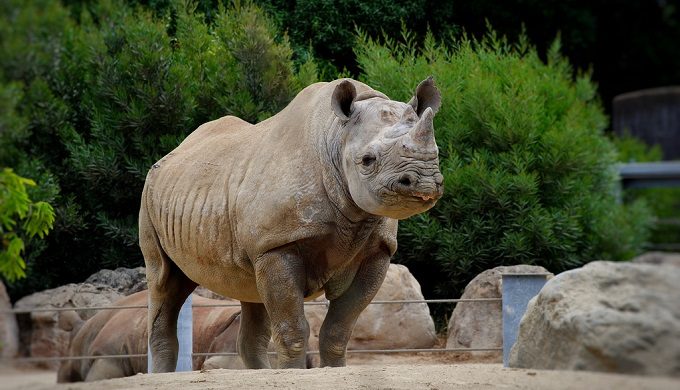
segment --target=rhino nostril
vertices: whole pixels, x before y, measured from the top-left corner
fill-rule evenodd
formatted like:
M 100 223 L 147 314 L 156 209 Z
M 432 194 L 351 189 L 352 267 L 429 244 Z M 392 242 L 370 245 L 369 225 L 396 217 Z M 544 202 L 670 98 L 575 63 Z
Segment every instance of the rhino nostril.
M 403 176 L 399 179 L 398 183 L 405 186 L 409 186 L 411 185 L 411 181 L 409 177 L 407 176 Z

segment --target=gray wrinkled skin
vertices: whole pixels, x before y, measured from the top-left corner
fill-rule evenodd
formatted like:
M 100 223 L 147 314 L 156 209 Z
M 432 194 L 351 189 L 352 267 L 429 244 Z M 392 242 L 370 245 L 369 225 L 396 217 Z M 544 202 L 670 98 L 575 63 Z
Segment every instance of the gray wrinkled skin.
M 229 115 L 201 126 L 148 171 L 140 212 L 140 245 L 145 259 L 150 296 L 149 317 L 149 342 L 154 359 L 153 372 L 173 372 L 177 357 L 176 321 L 182 302 L 198 284 L 242 302 L 242 320 L 238 340 L 239 352 L 247 368 L 268 368 L 267 345 L 272 337 L 277 348 L 280 367 L 303 368 L 309 332 L 302 303 L 324 293 L 331 303 L 320 333 L 321 366 L 344 366 L 346 346 L 357 318 L 378 291 L 397 246 L 397 220 L 429 210 L 443 193 L 432 120 L 440 105 L 440 95 L 431 78 L 420 83 L 410 103 L 397 102 L 359 82 L 347 79 L 314 84 L 301 91 L 282 112 L 254 126 Z

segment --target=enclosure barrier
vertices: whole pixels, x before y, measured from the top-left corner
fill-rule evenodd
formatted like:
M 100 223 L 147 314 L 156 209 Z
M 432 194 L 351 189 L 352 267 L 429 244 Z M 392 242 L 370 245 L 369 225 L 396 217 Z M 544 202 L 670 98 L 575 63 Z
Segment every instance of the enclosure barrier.
M 447 299 L 439 299 L 372 301 L 371 305 L 398 304 L 403 304 L 479 302 L 502 302 L 503 310 L 503 331 L 504 339 L 513 333 L 516 337 L 519 320 L 522 316 L 528 302 L 540 289 L 537 285 L 543 286 L 547 274 L 503 274 L 503 297 L 511 297 L 511 300 L 501 298 Z M 505 342 L 503 348 L 432 348 L 410 349 L 348 349 L 347 354 L 379 354 L 402 353 L 447 353 L 503 351 L 504 359 L 512 344 L 508 347 Z M 23 363 L 48 362 L 74 360 L 101 359 L 152 358 L 147 354 L 126 354 L 116 355 L 45 357 L 0 358 L 0 361 Z M 201 304 L 192 305 L 190 297 L 183 307 L 184 317 L 180 313 L 180 320 L 178 326 L 178 337 L 181 346 L 184 339 L 185 343 L 184 350 L 191 350 L 191 327 L 181 326 L 182 321 L 191 323 L 190 309 L 204 307 L 238 307 L 241 303 Z M 105 306 L 46 308 L 0 310 L 0 313 L 27 314 L 35 312 L 60 312 L 69 311 L 147 309 L 147 305 L 125 305 L 123 306 Z M 178 360 L 178 370 L 192 370 L 192 357 L 233 356 L 239 356 L 236 352 L 194 352 L 182 354 Z M 323 305 L 328 306 L 328 301 L 305 302 L 305 306 Z M 531 288 L 527 289 L 526 278 L 530 276 L 532 280 Z M 506 311 L 514 313 L 516 318 L 512 321 L 510 316 L 506 318 Z M 307 354 L 318 355 L 320 351 L 308 351 Z M 273 356 L 277 352 L 267 352 Z
M 664 161 L 660 162 L 632 163 L 618 164 L 618 172 L 621 184 L 620 189 L 665 188 L 680 187 L 680 161 Z M 668 251 L 676 251 L 680 250 L 680 242 L 672 242 L 670 243 L 655 243 L 646 249 Z M 655 223 L 657 226 L 679 226 L 680 220 L 671 218 L 672 219 L 657 219 Z M 620 202 L 623 193 L 619 190 L 617 196 Z
M 671 187 L 680 187 L 680 161 L 666 161 L 662 162 L 636 163 L 619 164 L 618 171 L 623 188 L 648 188 Z

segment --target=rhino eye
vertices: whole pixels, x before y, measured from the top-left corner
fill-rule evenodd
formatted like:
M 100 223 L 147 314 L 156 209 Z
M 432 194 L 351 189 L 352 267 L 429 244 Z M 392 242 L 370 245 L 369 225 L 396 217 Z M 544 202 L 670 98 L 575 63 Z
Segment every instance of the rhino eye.
M 362 165 L 366 167 L 370 166 L 371 165 L 375 162 L 376 158 L 375 156 L 369 154 L 362 156 Z

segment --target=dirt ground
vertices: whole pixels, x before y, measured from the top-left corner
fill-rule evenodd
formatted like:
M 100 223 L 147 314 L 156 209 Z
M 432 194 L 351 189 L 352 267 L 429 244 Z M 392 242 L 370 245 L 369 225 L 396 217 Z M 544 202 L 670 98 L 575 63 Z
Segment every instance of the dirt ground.
M 607 374 L 587 372 L 547 371 L 503 368 L 500 363 L 432 363 L 430 358 L 418 357 L 401 358 L 387 355 L 379 364 L 374 361 L 369 364 L 356 357 L 343 368 L 317 368 L 305 370 L 227 370 L 223 369 L 165 374 L 141 374 L 131 377 L 88 383 L 56 384 L 56 372 L 0 368 L 0 390 L 111 390 L 134 389 L 150 390 L 173 389 L 189 390 L 224 389 L 402 389 L 549 389 L 610 389 L 623 390 L 656 389 L 663 390 L 680 389 L 680 379 Z

